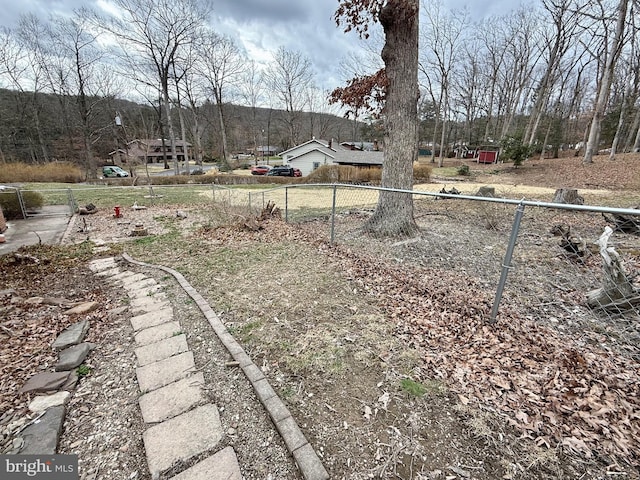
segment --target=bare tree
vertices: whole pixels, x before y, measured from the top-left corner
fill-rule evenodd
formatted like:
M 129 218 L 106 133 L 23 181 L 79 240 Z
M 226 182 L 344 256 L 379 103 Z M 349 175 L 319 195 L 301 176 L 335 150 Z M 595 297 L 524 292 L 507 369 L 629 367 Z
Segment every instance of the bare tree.
M 276 99 L 284 110 L 283 122 L 288 132 L 288 146 L 299 144 L 302 125 L 302 112 L 307 105 L 307 90 L 313 83 L 313 77 L 310 61 L 299 52 L 280 47 L 274 55 L 273 61 L 264 73 L 266 86 Z
M 601 123 L 610 93 L 612 80 L 616 65 L 623 47 L 626 23 L 627 12 L 630 0 L 620 0 L 617 6 L 614 17 L 616 19 L 615 28 L 613 35 L 607 45 L 603 70 L 598 82 L 597 91 L 592 120 L 586 145 L 583 163 L 588 164 L 593 163 L 593 158 L 594 152 L 597 152 L 599 141 Z M 600 1 L 597 2 L 602 5 Z
M 551 18 L 550 25 L 552 29 L 543 32 L 541 37 L 545 66 L 540 80 L 535 90 L 535 100 L 531 110 L 528 124 L 524 136 L 524 141 L 530 145 L 534 143 L 541 118 L 548 104 L 552 90 L 558 80 L 563 58 L 567 53 L 575 41 L 575 37 L 579 32 L 579 15 L 578 10 L 574 5 L 574 0 L 542 0 L 543 6 Z
M 177 156 L 176 139 L 172 118 L 170 91 L 170 81 L 172 73 L 172 67 L 181 49 L 192 43 L 203 26 L 211 10 L 209 0 L 112 0 L 119 16 L 102 17 L 94 16 L 96 26 L 105 30 L 113 35 L 120 45 L 119 55 L 136 74 L 146 69 L 153 71 L 161 93 L 169 135 L 175 173 L 180 174 Z
M 409 190 L 413 188 L 413 165 L 417 158 L 418 123 L 417 118 L 418 90 L 418 44 L 419 0 L 343 0 L 334 16 L 339 24 L 344 23 L 347 32 L 354 29 L 362 36 L 367 36 L 371 22 L 381 22 L 385 36 L 385 42 L 381 55 L 385 65 L 384 81 L 379 71 L 370 86 L 384 86 L 384 105 L 383 114 L 385 130 L 384 141 L 384 164 L 382 174 L 382 187 Z M 413 213 L 412 194 L 381 190 L 375 212 L 366 223 L 364 230 L 379 236 L 414 235 L 418 230 Z M 353 96 L 362 95 L 362 90 L 354 89 Z M 343 97 L 348 98 L 349 91 L 345 91 Z
M 245 105 L 249 106 L 251 113 L 249 121 L 249 135 L 253 142 L 253 146 L 254 160 L 257 165 L 258 161 L 258 136 L 260 138 L 263 148 L 262 152 L 264 157 L 264 138 L 262 126 L 259 124 L 258 113 L 258 107 L 262 100 L 264 85 L 264 81 L 262 76 L 258 70 L 254 61 L 248 61 L 246 70 L 241 76 L 238 88 L 240 96 L 243 100 Z
M 202 38 L 197 50 L 198 58 L 196 64 L 196 68 L 207 85 L 207 89 L 214 99 L 217 107 L 217 115 L 221 138 L 221 161 L 229 169 L 229 156 L 227 137 L 227 128 L 225 120 L 224 107 L 228 88 L 238 83 L 247 63 L 235 43 L 229 38 L 210 32 Z
M 437 112 L 442 120 L 440 144 L 439 167 L 443 165 L 445 151 L 447 122 L 449 117 L 451 77 L 459 56 L 464 32 L 468 24 L 468 12 L 459 12 L 445 11 L 440 2 L 435 3 L 431 2 L 428 9 L 423 4 L 423 8 L 426 12 L 426 25 L 422 30 L 422 38 L 424 55 L 419 64 L 421 72 L 430 79 L 428 83 L 430 92 L 435 88 L 439 92 L 437 96 Z M 431 72 L 435 72 L 435 81 L 431 80 L 432 76 Z M 432 98 L 436 100 L 436 95 L 431 93 Z

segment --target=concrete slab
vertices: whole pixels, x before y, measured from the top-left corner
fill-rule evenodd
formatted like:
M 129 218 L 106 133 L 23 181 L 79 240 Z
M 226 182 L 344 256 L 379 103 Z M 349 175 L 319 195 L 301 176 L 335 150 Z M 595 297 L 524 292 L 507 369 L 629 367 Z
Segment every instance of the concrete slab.
M 193 353 L 188 351 L 175 356 L 137 368 L 136 373 L 140 391 L 144 393 L 149 392 L 181 379 L 194 372 L 195 368 Z
M 186 461 L 191 458 L 215 447 L 223 437 L 222 427 L 217 407 L 212 404 L 206 404 L 197 408 L 147 429 L 143 435 L 143 439 L 149 468 L 152 478 L 158 478 L 161 473 L 169 469 L 178 461 Z M 211 475 L 209 478 L 220 478 Z
M 170 480 L 209 480 L 213 479 L 236 480 L 241 480 L 243 479 L 235 452 L 230 446 L 209 457 L 181 473 L 171 478 Z
M 188 351 L 189 349 L 186 339 L 186 335 L 182 334 L 180 335 L 176 335 L 161 341 L 149 344 L 135 349 L 135 353 L 138 361 L 138 365 L 142 366 L 165 359 L 178 354 Z
M 5 243 L 0 243 L 0 255 L 2 255 L 16 251 L 22 246 L 32 245 L 36 245 L 41 242 L 45 244 L 56 245 L 60 243 L 65 232 L 70 219 L 70 207 L 66 205 L 64 206 L 47 206 L 43 207 L 40 213 L 25 220 L 12 220 L 7 223 L 8 228 L 4 233 L 5 239 Z
M 167 307 L 156 311 L 131 317 L 130 320 L 133 330 L 137 331 L 156 326 L 173 320 L 173 311 L 172 307 Z
M 203 373 L 199 372 L 194 374 L 141 396 L 139 402 L 143 418 L 146 423 L 158 423 L 174 417 L 187 411 L 197 405 L 205 402 L 205 399 L 202 387 L 204 384 L 204 378 Z
M 144 287 L 140 288 L 131 289 L 127 289 L 127 293 L 128 297 L 132 299 L 146 297 L 151 297 L 156 295 L 164 290 L 162 286 L 157 284 L 155 285 L 148 285 Z
M 181 334 L 181 328 L 178 322 L 169 322 L 156 326 L 142 330 L 135 334 L 134 338 L 137 345 L 142 346 L 161 341 L 177 334 Z
M 121 273 L 121 270 L 116 266 L 113 268 L 109 269 L 100 271 L 96 273 L 97 276 L 106 277 L 111 277 L 120 273 Z
M 89 263 L 89 267 L 92 271 L 96 273 L 100 271 L 107 270 L 111 269 L 117 266 L 116 261 L 114 257 L 105 258 L 94 260 Z
M 145 278 L 147 279 L 141 281 L 138 283 L 134 285 L 125 285 L 124 288 L 129 292 L 134 292 L 140 289 L 150 288 L 153 287 L 158 286 L 158 284 L 156 280 L 152 278 Z
M 143 306 L 146 302 L 144 301 L 152 301 L 149 303 L 155 304 L 168 301 L 168 296 L 164 292 L 160 292 L 153 295 L 145 296 L 146 297 L 132 299 L 131 304 L 133 306 Z
M 170 301 L 153 300 L 154 297 L 150 296 L 151 297 L 144 297 L 144 299 L 136 299 L 135 305 L 131 301 L 130 309 L 131 313 L 135 315 L 152 312 L 171 306 Z M 145 301 L 137 301 L 139 300 L 147 300 Z
M 125 289 L 130 286 L 134 286 L 147 279 L 148 277 L 141 273 L 133 273 L 132 275 L 126 276 L 119 280 L 119 281 Z M 117 276 L 112 278 L 117 279 Z

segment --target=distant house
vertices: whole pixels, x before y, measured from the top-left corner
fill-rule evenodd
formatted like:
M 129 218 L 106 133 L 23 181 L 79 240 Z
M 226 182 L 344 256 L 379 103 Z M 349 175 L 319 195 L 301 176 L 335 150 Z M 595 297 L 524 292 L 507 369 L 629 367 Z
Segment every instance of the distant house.
M 333 142 L 333 140 L 326 142 L 315 138 L 283 152 L 281 154 L 283 162 L 301 170 L 304 176 L 308 175 L 313 171 L 323 165 L 347 165 L 361 167 L 381 167 L 383 159 L 383 152 L 363 151 L 354 148 L 348 142 L 346 145 Z
M 255 154 L 257 158 L 261 157 L 270 156 L 276 156 L 282 149 L 276 146 L 270 145 L 269 146 L 263 145 L 258 145 L 255 150 Z
M 128 163 L 131 159 L 139 163 L 159 163 L 163 162 L 166 156 L 167 161 L 174 161 L 174 156 L 171 146 L 170 140 L 164 139 L 164 148 L 162 139 L 137 139 L 129 142 L 124 149 L 120 148 L 108 154 L 114 163 Z M 176 155 L 177 161 L 185 161 L 185 150 L 190 159 L 192 157 L 192 145 L 188 142 L 176 139 Z

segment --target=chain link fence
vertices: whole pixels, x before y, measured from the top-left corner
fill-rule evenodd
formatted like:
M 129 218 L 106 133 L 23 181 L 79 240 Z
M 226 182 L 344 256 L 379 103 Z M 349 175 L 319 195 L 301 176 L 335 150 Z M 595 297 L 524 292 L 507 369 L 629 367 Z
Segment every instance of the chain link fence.
M 17 195 L 25 218 L 33 215 L 24 199 L 34 192 L 42 196 L 45 206 L 58 205 L 67 206 L 62 210 L 71 216 L 81 205 L 94 204 L 100 208 L 113 208 L 116 201 L 126 207 L 139 203 L 174 208 L 209 208 L 213 205 L 229 215 L 259 215 L 267 206 L 279 208 L 283 219 L 292 224 L 313 226 L 312 230 L 319 240 L 343 244 L 381 258 L 404 264 L 456 272 L 471 279 L 493 302 L 490 321 L 495 321 L 499 312 L 498 307 L 515 308 L 534 319 L 543 319 L 560 329 L 570 331 L 588 326 L 591 330 L 608 335 L 613 328 L 623 344 L 637 345 L 639 339 L 640 288 L 636 283 L 636 275 L 640 270 L 640 210 L 580 205 L 557 204 L 501 198 L 462 195 L 454 189 L 447 191 L 397 191 L 362 185 L 291 185 L 269 189 L 252 186 L 233 188 L 210 184 L 125 187 L 86 187 L 70 189 L 8 189 L 3 195 Z M 413 216 L 419 230 L 391 238 L 379 238 L 362 232 L 377 208 L 379 197 L 384 190 L 412 198 Z M 394 213 L 380 212 L 383 216 Z
M 532 319 L 543 320 L 569 332 L 587 327 L 593 331 L 620 336 L 621 343 L 639 345 L 640 286 L 634 283 L 640 268 L 640 210 L 581 205 L 559 204 L 499 198 L 460 195 L 454 188 L 448 192 L 395 191 L 412 196 L 415 221 L 420 229 L 418 235 L 407 233 L 407 237 L 379 238 L 363 233 L 376 208 L 382 188 L 354 185 L 295 185 L 268 190 L 244 192 L 245 198 L 235 196 L 236 205 L 248 205 L 256 215 L 271 202 L 281 208 L 286 221 L 300 225 L 314 221 L 320 239 L 335 243 L 347 244 L 356 249 L 400 263 L 458 272 L 471 278 L 494 299 L 490 321 L 496 321 L 500 306 L 516 308 Z M 224 195 L 222 190 L 214 196 Z

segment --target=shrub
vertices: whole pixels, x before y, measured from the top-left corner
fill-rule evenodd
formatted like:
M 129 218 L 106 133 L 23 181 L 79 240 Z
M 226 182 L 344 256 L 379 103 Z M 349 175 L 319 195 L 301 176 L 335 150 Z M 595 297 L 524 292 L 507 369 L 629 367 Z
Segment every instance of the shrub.
M 414 179 L 421 182 L 428 182 L 430 179 L 432 170 L 430 166 L 424 165 L 414 165 L 413 170 Z
M 53 162 L 41 165 L 32 165 L 19 162 L 3 164 L 2 169 L 0 169 L 0 183 L 39 182 L 76 183 L 83 181 L 83 173 L 76 165 L 66 162 Z
M 463 165 L 465 164 L 461 165 L 457 168 L 457 174 L 461 176 L 469 176 L 470 174 L 470 169 L 468 165 Z
M 14 190 L 0 192 L 0 205 L 7 219 L 16 219 L 23 218 L 22 210 L 21 210 L 17 192 Z M 33 211 L 42 208 L 44 201 L 43 196 L 37 192 L 31 191 L 26 191 L 22 193 L 23 200 L 27 211 Z

